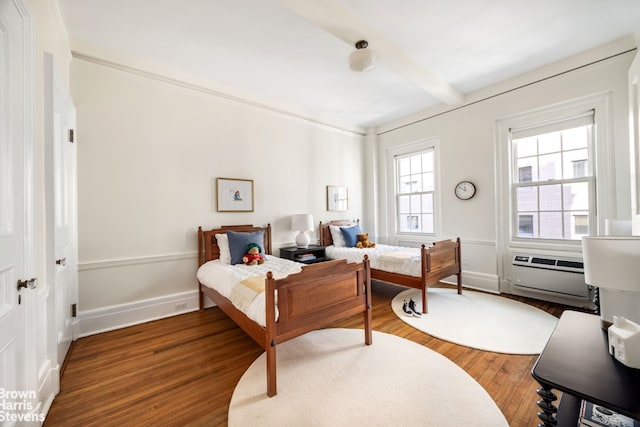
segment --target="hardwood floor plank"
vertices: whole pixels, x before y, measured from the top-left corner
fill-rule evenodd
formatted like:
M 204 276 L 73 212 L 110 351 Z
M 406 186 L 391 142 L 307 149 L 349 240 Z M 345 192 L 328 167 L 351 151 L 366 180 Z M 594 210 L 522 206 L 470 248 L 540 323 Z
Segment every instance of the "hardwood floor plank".
M 199 312 L 195 312 L 82 338 L 75 342 L 66 361 L 60 394 L 55 398 L 44 426 L 120 426 L 124 425 L 201 426 L 226 426 L 228 408 L 234 388 L 243 374 L 263 351 L 217 307 Z M 473 349 L 438 339 L 416 330 L 397 318 L 389 303 L 395 295 L 406 288 L 375 282 L 372 288 L 374 330 L 400 336 L 437 351 L 457 364 L 484 387 L 505 415 L 511 426 L 537 426 L 536 383 L 529 374 L 537 356 L 507 355 Z M 558 316 L 567 308 L 556 304 L 508 296 L 504 296 L 524 302 Z M 362 329 L 362 316 L 358 315 L 330 326 Z

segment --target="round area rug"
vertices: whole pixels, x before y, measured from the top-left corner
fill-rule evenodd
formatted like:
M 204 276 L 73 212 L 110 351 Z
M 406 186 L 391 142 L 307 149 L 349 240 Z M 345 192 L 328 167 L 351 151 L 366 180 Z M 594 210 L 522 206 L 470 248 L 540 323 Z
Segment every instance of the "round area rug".
M 308 333 L 277 346 L 277 395 L 271 398 L 266 396 L 266 357 L 264 353 L 248 368 L 235 389 L 231 400 L 228 417 L 228 426 L 386 426 L 395 425 L 418 426 L 508 426 L 507 422 L 495 403 L 483 388 L 461 368 L 440 354 L 413 342 L 396 336 L 374 331 L 372 346 L 365 345 L 363 330 L 330 328 Z
M 541 310 L 517 301 L 495 295 L 464 290 L 460 296 L 455 289 L 437 288 L 429 288 L 428 293 L 428 314 L 423 314 L 421 318 L 407 316 L 402 309 L 403 301 L 413 299 L 421 312 L 421 290 L 411 289 L 401 292 L 392 301 L 392 309 L 400 319 L 417 329 L 438 338 L 465 346 L 493 352 L 513 354 L 538 354 L 543 350 L 559 319 Z

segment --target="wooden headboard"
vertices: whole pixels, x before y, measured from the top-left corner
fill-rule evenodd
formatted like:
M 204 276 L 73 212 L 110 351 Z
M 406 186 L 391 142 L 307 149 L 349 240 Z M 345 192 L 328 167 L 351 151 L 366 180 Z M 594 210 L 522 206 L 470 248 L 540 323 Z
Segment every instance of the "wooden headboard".
M 270 255 L 272 254 L 271 237 L 271 225 L 269 224 L 265 227 L 258 227 L 251 225 L 236 225 L 222 226 L 218 229 L 214 229 L 207 231 L 203 231 L 201 226 L 198 229 L 198 256 L 199 266 L 210 260 L 220 259 L 220 250 L 215 235 L 225 233 L 230 230 L 237 232 L 251 232 L 263 230 L 264 232 L 264 240 L 263 249 L 264 253 Z
M 322 246 L 329 246 L 333 244 L 331 233 L 329 227 L 330 225 L 337 226 L 347 226 L 352 225 L 359 224 L 359 220 L 354 221 L 350 220 L 334 220 L 327 223 L 319 222 L 319 244 Z

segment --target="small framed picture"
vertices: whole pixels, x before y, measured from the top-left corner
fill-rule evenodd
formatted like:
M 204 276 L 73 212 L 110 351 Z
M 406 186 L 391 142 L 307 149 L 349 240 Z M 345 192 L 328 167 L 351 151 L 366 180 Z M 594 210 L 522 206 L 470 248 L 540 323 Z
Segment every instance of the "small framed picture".
M 253 180 L 224 178 L 217 178 L 217 212 L 254 212 L 254 197 Z
M 348 207 L 348 194 L 347 187 L 339 186 L 327 186 L 327 211 L 347 211 Z

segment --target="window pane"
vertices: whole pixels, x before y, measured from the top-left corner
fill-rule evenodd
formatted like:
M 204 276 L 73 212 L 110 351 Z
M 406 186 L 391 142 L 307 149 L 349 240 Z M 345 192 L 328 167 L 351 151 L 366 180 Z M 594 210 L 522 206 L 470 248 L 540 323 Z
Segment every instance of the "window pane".
M 538 187 L 533 186 L 527 187 L 519 187 L 517 190 L 517 199 L 516 204 L 518 212 L 531 211 L 538 211 Z
M 414 227 L 413 218 L 413 216 L 404 214 L 400 214 L 398 217 L 398 221 L 399 231 L 401 232 L 405 232 L 416 231 L 411 227 Z
M 411 188 L 410 192 L 412 193 L 421 192 L 422 190 L 422 175 L 420 174 L 412 174 L 411 177 L 410 181 L 411 183 L 410 188 Z
M 410 213 L 410 196 L 399 196 L 398 199 L 398 212 L 402 214 L 405 213 Z
M 563 193 L 564 199 L 564 206 L 565 210 L 589 210 L 589 187 L 587 182 L 580 182 L 578 183 L 565 184 Z
M 539 238 L 556 239 L 563 239 L 563 218 L 561 212 L 540 212 L 540 231 Z
M 555 153 L 553 154 L 545 155 L 539 157 L 539 172 L 540 176 L 539 180 L 542 181 L 553 179 L 561 179 L 561 153 Z
M 548 185 L 540 186 L 539 190 L 540 200 L 540 211 L 560 211 L 562 208 L 561 185 Z
M 421 208 L 421 196 L 419 195 L 411 195 L 410 198 L 410 212 L 413 213 L 419 213 Z
M 589 218 L 588 213 L 584 212 L 579 213 L 565 213 L 565 226 L 566 230 L 570 232 L 570 236 L 567 236 L 567 238 L 580 238 L 583 236 L 589 235 Z
M 421 231 L 425 233 L 434 233 L 434 218 L 433 214 L 423 214 L 422 217 L 422 229 Z
M 422 198 L 422 212 L 424 213 L 428 213 L 432 214 L 433 212 L 433 195 L 431 194 L 425 194 L 421 196 Z
M 422 177 L 423 179 L 423 191 L 434 191 L 434 173 L 432 172 L 426 172 L 428 173 L 423 173 Z
M 565 179 L 578 178 L 587 176 L 588 169 L 587 168 L 588 151 L 584 148 L 579 150 L 575 150 L 564 152 L 563 158 L 565 162 L 563 166 Z
M 399 175 L 401 176 L 405 176 L 410 174 L 411 173 L 410 166 L 410 159 L 408 158 L 403 158 L 397 160 Z
M 554 132 L 550 133 L 544 134 L 538 136 L 538 146 L 539 154 L 554 153 L 561 151 L 561 132 Z
M 429 151 L 422 154 L 422 171 L 425 172 L 433 172 L 434 168 L 434 164 L 433 151 Z
M 537 157 L 526 157 L 528 158 L 518 159 L 517 163 L 518 171 L 518 176 L 519 182 L 533 182 L 538 181 L 538 166 Z
M 523 138 L 515 140 L 516 153 L 516 158 L 520 158 L 529 156 L 533 156 L 537 155 L 537 139 L 534 135 L 534 137 Z
M 565 130 L 562 132 L 562 136 L 563 150 L 570 150 L 580 148 L 588 148 L 588 133 L 592 126 L 582 126 L 577 128 Z
M 535 214 L 527 214 L 525 215 L 518 215 L 518 237 L 535 237 Z

